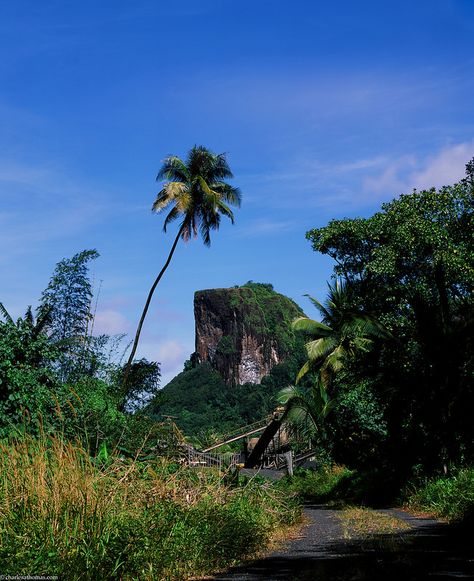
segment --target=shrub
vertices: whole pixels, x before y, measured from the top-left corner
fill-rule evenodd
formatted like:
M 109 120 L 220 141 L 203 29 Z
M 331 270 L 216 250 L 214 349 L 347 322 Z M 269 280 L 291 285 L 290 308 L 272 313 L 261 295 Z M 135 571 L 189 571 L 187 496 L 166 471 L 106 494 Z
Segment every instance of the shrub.
M 341 466 L 326 466 L 316 471 L 309 469 L 297 469 L 293 477 L 289 477 L 282 481 L 281 486 L 285 489 L 300 496 L 302 499 L 318 502 L 326 502 L 330 500 L 335 500 L 337 496 L 337 491 L 341 484 L 352 476 L 353 471 Z
M 417 510 L 427 511 L 437 516 L 444 517 L 452 521 L 459 521 L 473 518 L 474 512 L 474 468 L 459 470 L 455 475 L 448 477 L 442 477 L 426 480 L 421 485 L 413 486 L 406 493 L 408 507 Z

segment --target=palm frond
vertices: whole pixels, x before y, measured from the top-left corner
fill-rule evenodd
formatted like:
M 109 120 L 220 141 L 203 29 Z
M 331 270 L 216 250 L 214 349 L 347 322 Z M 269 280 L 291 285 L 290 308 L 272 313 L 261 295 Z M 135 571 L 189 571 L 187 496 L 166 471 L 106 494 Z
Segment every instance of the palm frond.
M 304 364 L 299 371 L 295 379 L 296 383 L 300 383 L 299 382 L 306 374 L 312 370 L 312 367 L 313 363 L 309 360 L 304 363 Z
M 209 247 L 211 243 L 210 232 L 211 228 L 216 230 L 216 226 L 212 224 L 208 217 L 203 216 L 199 223 L 199 231 L 201 235 L 204 245 Z
M 327 417 L 330 412 L 334 409 L 337 403 L 337 399 L 330 399 L 324 406 L 322 412 L 322 417 Z
M 232 224 L 234 224 L 234 215 L 232 211 L 223 201 L 219 200 L 218 199 L 217 206 L 217 207 L 221 214 L 229 218 Z
M 225 153 L 221 153 L 213 156 L 213 166 L 212 168 L 215 179 L 229 179 L 234 177 L 227 162 Z
M 241 193 L 240 189 L 232 186 L 224 182 L 218 181 L 210 184 L 210 186 L 214 191 L 218 192 L 223 200 L 227 203 L 236 207 L 240 207 L 241 203 Z
M 352 342 L 356 351 L 367 352 L 370 350 L 373 344 L 373 340 L 365 337 L 355 337 Z
M 198 182 L 201 189 L 206 196 L 215 199 L 216 195 L 216 193 L 211 190 L 211 189 L 202 175 L 197 175 L 195 179 Z
M 167 230 L 168 225 L 177 219 L 181 217 L 181 214 L 175 205 L 171 210 L 166 217 L 163 226 L 163 231 L 166 232 Z
M 7 324 L 14 324 L 13 318 L 10 315 L 4 306 L 3 303 L 0 302 L 0 313 L 3 317 L 4 319 Z
M 309 295 L 310 294 L 305 294 L 305 295 L 316 308 L 320 313 L 324 321 L 329 322 L 331 319 L 331 315 L 324 305 L 319 301 L 315 298 Z
M 316 362 L 327 357 L 334 349 L 336 347 L 337 343 L 336 339 L 332 336 L 327 336 L 329 337 L 322 338 L 307 342 L 305 346 L 309 361 L 310 360 Z
M 169 180 L 187 182 L 189 179 L 189 173 L 188 169 L 183 161 L 178 156 L 170 155 L 163 160 L 162 166 L 158 172 L 156 180 L 160 181 L 164 179 Z
M 342 369 L 343 365 L 343 360 L 346 354 L 346 352 L 342 345 L 338 345 L 326 358 L 323 366 L 324 369 L 328 368 L 334 373 L 338 372 Z
M 316 337 L 324 337 L 329 335 L 332 333 L 332 329 L 323 323 L 314 320 L 307 317 L 297 317 L 292 323 L 292 327 L 295 331 L 299 331 L 308 334 L 310 334 Z
M 288 385 L 279 391 L 276 398 L 278 402 L 282 405 L 286 405 L 289 400 L 300 395 L 302 390 L 298 387 L 293 385 Z
M 310 429 L 314 432 L 318 431 L 322 422 L 333 406 L 324 391 L 315 390 L 311 391 L 306 388 L 302 388 L 298 386 L 288 386 L 280 391 L 277 397 L 278 401 L 286 407 L 283 416 L 283 420 L 301 427 L 309 425 Z M 323 393 L 325 397 L 322 397 Z
M 188 184 L 180 182 L 173 181 L 165 184 L 162 189 L 157 195 L 152 207 L 152 211 L 158 213 L 164 210 L 172 203 L 176 204 L 182 212 L 186 211 L 191 201 L 191 197 L 189 193 L 189 188 Z

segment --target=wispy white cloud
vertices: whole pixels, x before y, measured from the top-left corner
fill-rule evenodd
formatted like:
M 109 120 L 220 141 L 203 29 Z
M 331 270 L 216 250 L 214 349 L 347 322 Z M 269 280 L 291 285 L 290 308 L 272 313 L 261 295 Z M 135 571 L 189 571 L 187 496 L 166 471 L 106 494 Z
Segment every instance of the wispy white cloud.
M 394 196 L 398 195 L 407 191 L 406 175 L 407 171 L 414 171 L 417 165 L 417 159 L 413 156 L 403 156 L 396 159 L 387 159 L 385 164 L 379 171 L 379 173 L 364 176 L 360 195 L 363 200 L 367 200 L 385 197 L 388 194 Z
M 121 312 L 111 309 L 97 311 L 94 321 L 94 334 L 107 334 L 114 335 L 129 332 L 131 326 L 128 320 Z
M 250 221 L 243 225 L 235 232 L 235 236 L 248 238 L 265 236 L 278 235 L 293 230 L 296 225 L 294 221 L 276 220 L 268 218 L 259 218 Z
M 152 361 L 158 361 L 161 365 L 162 378 L 161 385 L 164 386 L 183 369 L 184 362 L 195 348 L 191 345 L 174 339 L 153 341 L 146 338 L 140 344 L 139 350 L 140 355 Z
M 426 189 L 448 185 L 460 180 L 465 175 L 465 165 L 474 155 L 474 138 L 473 140 L 447 146 L 435 154 L 422 158 L 414 156 L 405 156 L 388 162 L 380 174 L 367 177 L 364 181 L 364 188 L 366 192 L 390 193 L 394 195 L 410 192 L 414 189 Z
M 468 161 L 474 157 L 474 138 L 472 141 L 446 147 L 443 150 L 433 157 L 428 158 L 423 167 L 414 172 L 410 177 L 411 186 L 418 189 L 434 187 L 438 187 L 451 184 L 457 181 L 463 177 L 465 173 L 465 166 Z
M 430 155 L 405 154 L 397 157 L 386 155 L 379 155 L 372 157 L 341 161 L 332 164 L 310 159 L 302 160 L 286 164 L 287 171 L 244 176 L 249 184 L 252 205 L 267 205 L 270 199 L 273 207 L 287 210 L 305 207 L 308 211 L 317 210 L 333 215 L 363 210 L 404 193 L 408 193 L 414 189 L 437 187 L 454 183 L 464 176 L 466 163 L 474 156 L 474 140 L 449 145 Z M 288 221 L 273 221 L 265 219 L 260 222 L 256 221 L 242 230 L 244 235 L 260 234 L 290 230 L 294 224 Z

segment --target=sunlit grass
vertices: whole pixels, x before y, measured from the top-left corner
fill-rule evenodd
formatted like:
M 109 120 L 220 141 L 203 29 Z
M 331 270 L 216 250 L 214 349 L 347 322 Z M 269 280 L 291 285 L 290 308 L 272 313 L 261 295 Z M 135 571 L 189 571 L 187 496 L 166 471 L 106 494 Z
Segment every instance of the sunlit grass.
M 334 465 L 322 467 L 320 470 L 297 469 L 293 477 L 282 481 L 281 487 L 293 493 L 297 494 L 303 499 L 316 502 L 325 502 L 332 501 L 337 494 L 337 491 L 343 482 L 350 478 L 354 472 L 343 466 Z
M 371 538 L 378 535 L 390 535 L 409 530 L 411 528 L 409 524 L 403 520 L 389 514 L 367 508 L 357 507 L 347 507 L 337 512 L 343 531 L 343 537 L 346 539 L 363 539 Z
M 196 471 L 162 460 L 143 462 L 128 460 L 112 455 L 104 465 L 92 459 L 81 445 L 65 441 L 58 437 L 44 437 L 37 439 L 26 437 L 12 443 L 0 445 L 0 570 L 5 574 L 57 574 L 69 579 L 185 579 L 193 575 L 204 574 L 233 563 L 264 547 L 282 524 L 294 522 L 298 515 L 297 507 L 278 490 L 261 486 L 253 482 L 243 486 L 226 486 L 226 476 L 211 470 Z

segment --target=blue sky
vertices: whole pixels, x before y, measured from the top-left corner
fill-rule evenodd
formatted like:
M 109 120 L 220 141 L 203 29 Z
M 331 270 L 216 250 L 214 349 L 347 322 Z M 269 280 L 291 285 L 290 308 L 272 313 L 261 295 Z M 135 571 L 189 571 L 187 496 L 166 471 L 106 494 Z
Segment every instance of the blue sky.
M 173 236 L 161 233 L 162 219 L 149 211 L 158 187 L 154 180 L 162 159 L 170 153 L 182 156 L 196 143 L 226 153 L 244 200 L 233 227 L 225 223 L 207 250 L 199 240 L 180 246 L 152 305 L 138 354 L 161 361 L 166 384 L 193 350 L 194 330 L 192 307 L 194 290 L 230 286 L 251 280 L 274 283 L 275 289 L 292 297 L 311 313 L 302 294 L 324 295 L 332 263 L 312 251 L 304 236 L 307 229 L 324 225 L 333 217 L 368 216 L 379 208 L 381 202 L 417 188 L 450 183 L 463 176 L 464 165 L 474 154 L 474 4 L 471 0 L 365 1 L 254 1 L 206 0 L 175 3 L 155 1 L 0 1 L 0 247 L 0 300 L 13 315 L 21 315 L 29 304 L 35 305 L 57 261 L 86 248 L 97 248 L 102 255 L 92 268 L 96 287 L 101 286 L 96 329 L 110 333 L 133 332 L 149 286 L 168 252 Z

